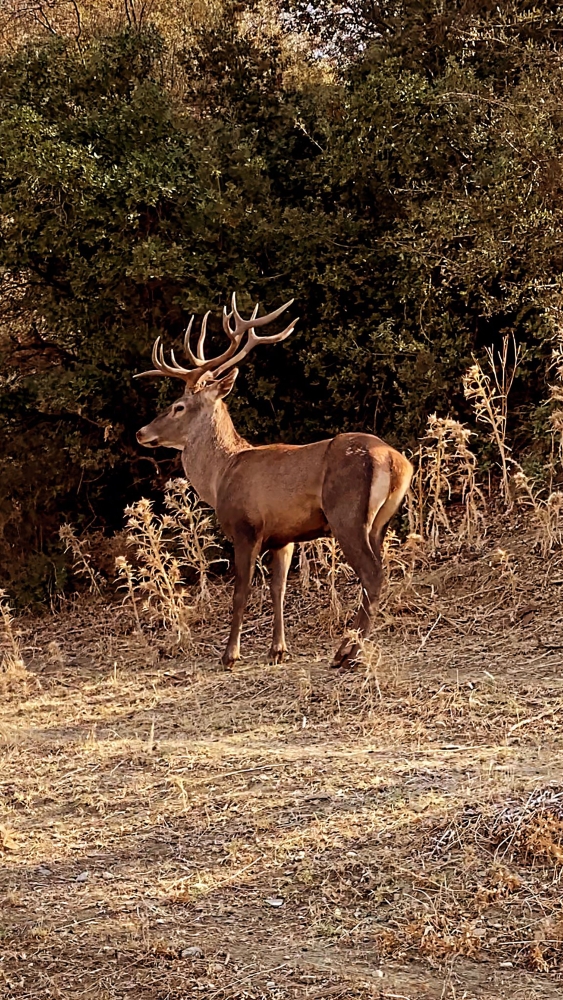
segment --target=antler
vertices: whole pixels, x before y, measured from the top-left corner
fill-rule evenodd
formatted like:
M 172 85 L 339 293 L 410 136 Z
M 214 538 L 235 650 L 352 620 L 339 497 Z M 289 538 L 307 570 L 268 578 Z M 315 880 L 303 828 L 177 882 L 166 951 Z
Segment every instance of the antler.
M 248 339 L 243 348 L 233 355 L 229 348 L 229 356 L 213 370 L 215 377 L 233 367 L 246 357 L 255 346 L 260 343 L 274 343 L 283 341 L 291 334 L 299 318 L 296 318 L 282 333 L 260 337 L 255 334 L 255 328 L 263 326 L 278 318 L 294 302 L 293 298 L 276 310 L 263 317 L 257 318 L 258 302 L 249 320 L 244 320 L 238 312 L 236 304 L 236 297 L 233 292 L 232 301 L 232 309 L 228 317 L 224 309 L 224 326 L 228 326 L 230 335 L 236 337 L 239 345 L 245 332 L 248 332 Z M 233 331 L 230 325 L 230 321 L 233 316 L 235 321 L 235 330 Z
M 204 316 L 195 352 L 191 348 L 191 338 L 194 316 L 191 317 L 184 339 L 184 351 L 190 362 L 194 365 L 193 369 L 184 368 L 176 360 L 172 349 L 170 353 L 172 364 L 166 363 L 161 338 L 157 337 L 152 352 L 153 370 L 133 376 L 170 376 L 180 378 L 188 384 L 194 386 L 205 372 L 212 370 L 215 377 L 237 364 L 259 343 L 271 343 L 280 342 L 290 335 L 297 322 L 296 318 L 282 333 L 260 337 L 255 334 L 255 328 L 263 326 L 275 320 L 294 302 L 293 298 L 276 310 L 262 317 L 257 316 L 259 306 L 257 302 L 250 318 L 246 320 L 241 317 L 237 309 L 235 292 L 232 294 L 231 311 L 223 310 L 223 328 L 230 341 L 229 347 L 220 355 L 211 359 L 205 359 L 204 349 L 209 311 Z M 244 336 L 248 331 L 248 339 L 243 348 L 238 350 Z

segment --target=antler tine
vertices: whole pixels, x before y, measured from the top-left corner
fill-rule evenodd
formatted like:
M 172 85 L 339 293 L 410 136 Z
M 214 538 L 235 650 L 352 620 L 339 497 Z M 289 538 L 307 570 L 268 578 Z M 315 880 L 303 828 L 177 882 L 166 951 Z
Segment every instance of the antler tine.
M 233 291 L 231 298 L 231 310 L 228 314 L 226 306 L 224 309 L 224 316 L 223 323 L 225 331 L 231 340 L 238 335 L 238 329 L 236 307 L 236 293 Z M 231 326 L 231 319 L 235 316 L 235 330 Z
M 158 360 L 157 367 L 164 374 L 184 378 L 192 374 L 190 370 L 183 367 L 176 360 L 172 349 L 170 353 L 171 355 L 172 365 L 170 365 L 165 361 L 163 344 L 160 342 L 158 350 Z
M 194 367 L 202 369 L 202 374 L 215 364 L 215 358 L 208 362 L 203 354 L 203 350 L 207 329 L 207 322 L 211 311 L 208 311 L 203 318 L 196 349 L 196 354 L 193 353 L 190 342 L 191 338 L 191 332 L 194 320 L 194 315 L 191 319 L 184 338 L 184 352 Z M 224 360 L 222 355 L 220 360 Z
M 197 357 L 199 361 L 205 363 L 205 357 L 203 351 L 204 344 L 206 336 L 207 328 L 207 322 L 211 311 L 209 310 L 205 315 L 202 321 L 200 335 L 198 339 L 197 348 Z
M 185 381 L 193 374 L 190 370 L 184 368 L 177 363 L 172 350 L 171 355 L 173 364 L 169 365 L 165 360 L 164 355 L 164 349 L 159 335 L 154 342 L 151 357 L 155 368 L 149 371 L 135 374 L 134 378 L 149 376 L 171 376 L 179 378 Z
M 186 369 L 177 362 L 174 353 L 173 349 L 171 349 L 170 354 L 173 365 L 173 370 L 178 373 L 187 374 L 191 374 L 190 370 Z M 163 351 L 162 349 L 162 359 L 164 363 Z M 169 369 L 169 365 L 165 367 Z
M 245 358 L 256 345 L 262 343 L 275 343 L 283 341 L 292 333 L 299 318 L 298 316 L 285 330 L 278 334 L 262 336 L 256 336 L 254 329 L 250 329 L 247 341 L 243 348 L 235 355 L 215 369 L 214 376 L 216 377 L 236 365 Z M 280 309 L 275 314 L 279 315 Z
M 183 346 L 184 352 L 189 361 L 197 368 L 201 366 L 203 363 L 193 352 L 191 348 L 191 334 L 195 316 L 192 315 L 184 336 L 184 342 Z
M 259 303 L 256 304 L 249 321 L 245 321 L 240 315 L 236 309 L 236 301 L 233 293 L 235 308 L 228 313 L 225 306 L 223 310 L 223 328 L 225 332 L 230 338 L 237 337 L 239 341 L 251 322 L 256 319 L 259 308 Z M 233 314 L 235 317 L 235 329 L 233 330 L 230 324 Z
M 225 333 L 231 338 L 236 335 L 240 327 L 244 327 L 245 322 L 238 312 L 236 305 L 236 293 L 233 293 L 231 299 L 231 311 L 227 313 L 227 307 L 223 306 L 223 328 Z M 253 312 L 252 318 L 256 317 L 259 306 L 259 303 L 257 303 Z M 235 315 L 235 330 L 231 326 L 231 320 Z
M 235 323 L 238 329 L 238 321 L 243 322 L 238 312 L 236 302 L 236 293 L 233 291 L 231 299 L 231 315 L 234 315 L 235 319 Z
M 219 356 L 207 360 L 203 360 L 203 354 L 200 348 L 203 343 L 202 336 L 205 337 L 205 327 L 198 342 L 198 353 L 200 353 L 200 358 L 196 359 L 196 363 L 201 373 L 214 369 L 226 361 L 235 353 L 239 346 L 245 331 L 236 332 L 229 328 L 227 331 L 230 341 L 228 348 Z M 224 329 L 225 327 L 225 318 L 224 320 Z
M 225 305 L 223 308 L 223 330 L 231 340 L 234 334 L 230 326 L 230 321 L 232 317 L 232 312 L 228 313 Z
M 261 327 L 275 320 L 293 304 L 294 300 L 293 298 L 287 302 L 276 310 L 264 316 L 257 319 L 252 323 L 253 327 Z
M 151 359 L 156 368 L 159 369 L 159 349 L 161 346 L 161 339 L 158 335 L 154 343 L 151 355 Z
M 211 359 L 205 359 L 203 350 L 207 329 L 207 323 L 210 311 L 206 313 L 203 319 L 195 356 L 191 350 L 189 342 L 189 335 L 193 318 L 186 334 L 185 347 L 186 353 L 190 361 L 200 370 L 201 374 L 215 368 L 228 360 L 239 347 L 244 334 L 248 328 L 248 324 L 252 324 L 258 313 L 259 303 L 254 308 L 250 321 L 244 321 L 235 311 L 235 329 L 231 328 L 230 321 L 233 316 L 233 310 L 228 314 L 225 306 L 223 310 L 223 328 L 230 341 L 229 347 L 220 355 Z M 236 311 L 236 298 L 233 305 Z
M 262 317 L 257 318 L 259 304 L 257 303 L 250 318 L 246 320 L 241 317 L 236 306 L 236 296 L 233 292 L 232 301 L 232 310 L 231 315 L 234 315 L 237 333 L 245 331 L 255 327 L 261 327 L 268 324 L 276 319 L 288 308 L 293 304 L 293 299 L 290 300 L 276 310 Z

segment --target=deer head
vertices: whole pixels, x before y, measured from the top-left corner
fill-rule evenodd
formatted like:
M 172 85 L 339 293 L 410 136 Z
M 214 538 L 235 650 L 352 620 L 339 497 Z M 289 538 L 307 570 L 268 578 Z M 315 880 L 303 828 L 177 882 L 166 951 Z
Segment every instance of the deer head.
M 243 319 L 238 312 L 235 293 L 233 293 L 230 313 L 223 309 L 223 328 L 230 342 L 223 354 L 211 359 L 205 359 L 204 349 L 209 312 L 204 316 L 195 352 L 191 349 L 191 337 L 194 317 L 192 316 L 184 337 L 184 353 L 194 368 L 188 369 L 178 364 L 172 350 L 170 354 L 171 363 L 166 362 L 160 336 L 156 339 L 152 353 L 153 369 L 135 376 L 167 376 L 182 380 L 185 384 L 184 394 L 150 423 L 137 432 L 137 442 L 147 447 L 164 446 L 183 450 L 190 426 L 204 417 L 211 417 L 216 406 L 232 389 L 238 374 L 237 366 L 257 344 L 281 342 L 291 334 L 297 321 L 296 319 L 280 333 L 267 336 L 258 336 L 254 330 L 275 320 L 293 303 L 293 299 L 274 311 L 262 317 L 258 317 L 258 303 L 249 319 Z M 244 334 L 248 337 L 243 345 Z

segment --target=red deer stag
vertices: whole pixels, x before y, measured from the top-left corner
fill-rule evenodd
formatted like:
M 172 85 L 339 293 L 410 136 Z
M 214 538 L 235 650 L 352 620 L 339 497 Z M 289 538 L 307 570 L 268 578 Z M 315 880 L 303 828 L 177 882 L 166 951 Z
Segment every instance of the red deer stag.
M 190 345 L 193 317 L 185 334 L 184 349 L 192 369 L 181 367 L 171 351 L 171 363 L 166 362 L 159 337 L 152 351 L 153 370 L 140 375 L 172 376 L 185 382 L 184 395 L 137 433 L 137 442 L 148 447 L 164 446 L 181 450 L 184 472 L 200 497 L 214 508 L 224 533 L 234 542 L 235 578 L 231 631 L 222 662 L 229 667 L 240 657 L 240 632 L 258 554 L 272 551 L 271 590 L 274 612 L 274 631 L 269 660 L 280 663 L 287 649 L 284 634 L 283 604 L 287 577 L 295 543 L 333 534 L 362 583 L 362 602 L 350 629 L 358 635 L 344 638 L 334 658 L 334 667 L 353 662 L 359 651 L 357 637 L 368 635 L 377 606 L 382 582 L 382 543 L 388 523 L 399 507 L 411 482 L 412 466 L 404 456 L 370 433 L 342 433 L 331 439 L 300 446 L 284 444 L 252 446 L 237 433 L 223 400 L 232 389 L 238 373 L 237 366 L 257 344 L 282 342 L 292 333 L 296 320 L 278 334 L 258 337 L 255 330 L 277 319 L 293 303 L 293 299 L 270 314 L 258 318 L 258 304 L 248 320 L 240 316 L 233 293 L 231 313 L 224 309 L 223 328 L 231 344 L 219 357 L 207 360 L 203 352 L 209 311 L 203 320 L 195 354 Z

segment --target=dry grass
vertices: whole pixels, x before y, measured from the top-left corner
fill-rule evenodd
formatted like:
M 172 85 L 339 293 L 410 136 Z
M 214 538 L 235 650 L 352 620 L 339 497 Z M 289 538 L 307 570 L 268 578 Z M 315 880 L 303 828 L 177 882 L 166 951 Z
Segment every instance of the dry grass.
M 320 538 L 299 545 L 298 558 L 300 587 L 304 596 L 318 595 L 323 592 L 328 593 L 328 604 L 326 616 L 326 624 L 329 634 L 333 635 L 340 627 L 343 619 L 344 611 L 340 596 L 339 583 L 349 583 L 356 579 L 354 572 L 346 562 L 338 544 L 333 538 Z
M 552 366 L 556 379 L 550 386 L 549 402 L 552 407 L 550 417 L 551 439 L 551 454 L 539 483 L 532 480 L 517 463 L 512 463 L 516 470 L 513 479 L 516 489 L 516 499 L 529 515 L 535 527 L 534 545 L 545 556 L 563 544 L 563 491 L 554 487 L 554 480 L 560 482 L 563 474 L 563 375 L 563 341 L 559 332 L 553 353 Z
M 555 452 L 555 444 L 557 448 L 557 458 L 559 462 L 563 461 L 563 332 L 559 328 L 552 356 L 552 369 L 556 378 L 550 386 L 549 401 L 553 407 L 550 416 L 552 438 Z
M 518 521 L 490 527 L 482 553 L 416 564 L 396 545 L 385 609 L 360 670 L 342 674 L 327 667 L 333 644 L 327 633 L 332 597 L 330 576 L 306 587 L 293 575 L 287 604 L 292 661 L 276 667 L 264 664 L 271 623 L 260 580 L 253 591 L 242 662 L 232 673 L 221 670 L 216 659 L 228 629 L 228 592 L 208 580 L 208 617 L 193 627 L 189 653 L 171 650 L 156 628 L 139 633 L 132 608 L 90 597 L 53 616 L 9 626 L 27 671 L 7 688 L 0 711 L 1 983 L 9 1000 L 46 997 L 273 999 L 338 997 L 359 1000 L 375 997 L 559 997 L 563 946 L 560 881 L 563 846 L 560 755 L 563 749 L 561 659 L 563 620 L 557 611 L 563 557 L 535 555 Z M 341 577 L 334 584 L 345 613 L 356 601 L 357 586 Z
M 229 627 L 230 588 L 208 572 L 218 553 L 213 520 L 182 480 L 168 484 L 163 515 L 144 500 L 127 511 L 131 556 L 117 558 L 124 602 L 102 600 L 86 541 L 63 529 L 77 568 L 93 593 L 52 616 L 15 624 L 4 594 L 0 597 L 3 704 L 0 709 L 0 981 L 9 1000 L 80 997 L 233 1000 L 416 998 L 556 1000 L 563 986 L 563 786 L 560 761 L 563 748 L 563 617 L 558 612 L 563 571 L 561 505 L 551 486 L 544 495 L 521 473 L 515 477 L 522 503 L 511 508 L 506 404 L 516 364 L 508 368 L 508 341 L 500 360 L 489 357 L 491 375 L 472 369 L 465 386 L 498 446 L 507 511 L 494 518 L 479 487 L 470 429 L 449 418 L 432 417 L 419 451 L 406 541 L 390 530 L 384 542 L 388 579 L 373 639 L 361 642 L 362 664 L 356 671 L 331 671 L 327 663 L 358 597 L 358 583 L 330 538 L 302 546 L 288 592 L 287 619 L 292 661 L 281 666 L 264 664 L 271 626 L 266 563 L 260 562 L 244 630 L 243 660 L 229 673 L 217 666 Z

